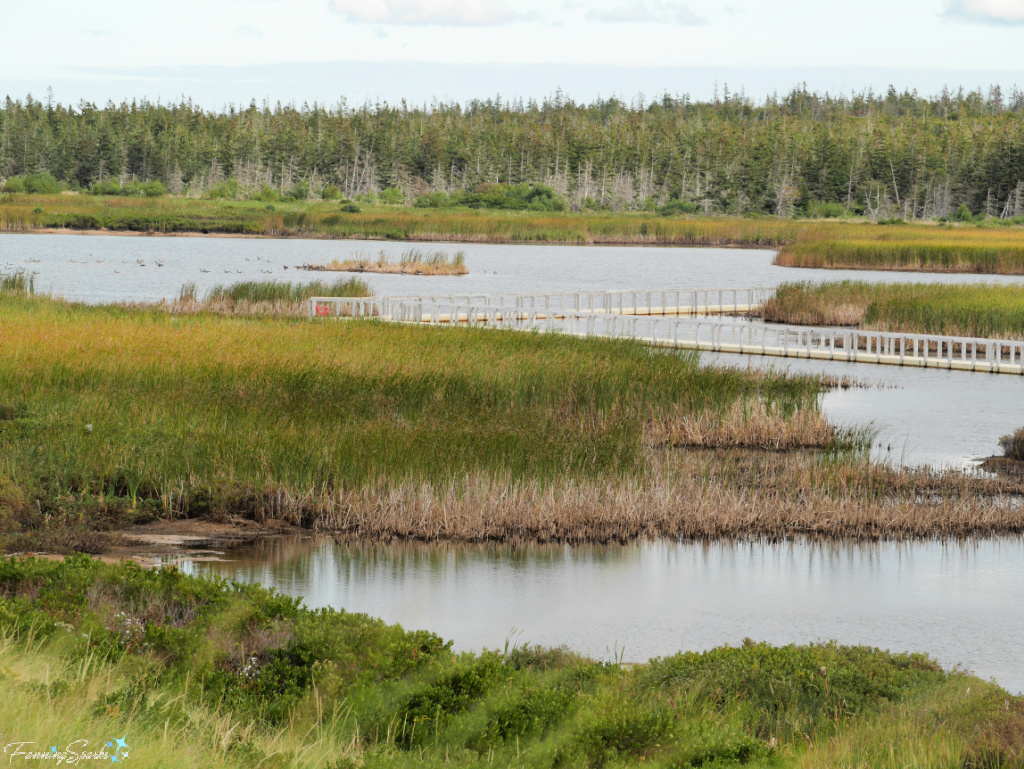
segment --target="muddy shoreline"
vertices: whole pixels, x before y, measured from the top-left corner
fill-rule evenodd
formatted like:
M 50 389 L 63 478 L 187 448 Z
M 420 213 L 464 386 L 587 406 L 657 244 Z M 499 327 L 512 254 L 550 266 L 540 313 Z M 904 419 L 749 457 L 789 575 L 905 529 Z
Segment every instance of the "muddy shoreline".
M 156 568 L 173 564 L 182 559 L 194 560 L 214 555 L 218 552 L 240 548 L 271 538 L 300 535 L 309 531 L 280 520 L 269 520 L 263 523 L 240 517 L 233 517 L 223 522 L 206 519 L 187 519 L 159 520 L 114 532 L 112 545 L 92 557 L 109 564 L 131 559 L 145 568 Z M 31 557 L 62 561 L 67 556 L 58 553 L 27 551 L 7 554 L 7 557 Z

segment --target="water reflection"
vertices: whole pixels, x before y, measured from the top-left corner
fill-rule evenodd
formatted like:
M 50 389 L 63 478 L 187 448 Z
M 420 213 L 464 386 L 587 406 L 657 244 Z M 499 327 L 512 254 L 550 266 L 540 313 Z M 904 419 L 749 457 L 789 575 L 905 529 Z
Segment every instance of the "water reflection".
M 516 641 L 567 646 L 602 659 L 624 648 L 626 660 L 639 661 L 684 650 L 701 650 L 750 637 L 779 644 L 830 639 L 897 650 L 928 651 L 948 668 L 959 663 L 1016 691 L 1024 690 L 1024 664 L 1017 641 L 1024 633 L 1024 541 L 1015 538 L 963 542 L 873 543 L 673 543 L 664 541 L 600 547 L 529 546 L 525 547 L 337 544 L 328 538 L 272 540 L 213 562 L 187 563 L 185 569 L 272 586 L 315 607 L 332 606 L 370 614 L 412 628 L 427 628 L 455 641 L 457 649 L 499 648 L 516 631 Z

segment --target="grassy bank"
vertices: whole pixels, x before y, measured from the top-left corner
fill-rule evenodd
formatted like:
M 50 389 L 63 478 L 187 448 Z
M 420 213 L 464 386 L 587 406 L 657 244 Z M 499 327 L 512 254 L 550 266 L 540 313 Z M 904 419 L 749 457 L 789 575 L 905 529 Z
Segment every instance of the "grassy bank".
M 433 487 L 439 496 L 489 478 L 502 485 L 616 482 L 645 474 L 649 445 L 757 445 L 829 447 L 849 440 L 826 426 L 815 404 L 822 385 L 816 380 L 702 368 L 694 354 L 662 354 L 636 343 L 471 329 L 450 330 L 386 325 L 372 322 L 314 324 L 286 317 L 224 317 L 205 312 L 175 315 L 158 308 L 76 306 L 44 298 L 6 294 L 0 301 L 0 407 L 0 507 L 6 515 L 5 536 L 10 547 L 48 522 L 113 521 L 156 515 L 201 515 L 239 511 L 327 524 L 368 488 L 380 491 Z
M 833 224 L 805 228 L 780 251 L 775 264 L 792 267 L 1009 274 L 1024 274 L 1024 241 L 1018 228 L 965 226 L 921 226 L 907 225 L 885 226 L 864 226 Z
M 216 201 L 175 198 L 112 198 L 81 195 L 4 195 L 0 205 L 0 230 L 19 231 L 47 228 L 78 230 L 105 229 L 116 232 L 186 233 L 191 232 L 286 237 L 345 238 L 466 242 L 521 242 L 692 245 L 742 245 L 772 247 L 792 240 L 801 228 L 796 223 L 773 219 L 677 218 L 638 213 L 574 213 L 417 208 L 382 206 L 351 213 L 330 202 L 280 202 L 269 206 L 257 201 Z
M 75 740 L 90 740 L 86 749 L 101 749 L 112 737 L 123 738 L 132 762 L 155 767 L 261 767 L 490 766 L 556 767 L 644 765 L 661 766 L 890 767 L 1021 766 L 1024 700 L 969 675 L 945 672 L 926 656 L 826 644 L 777 648 L 751 641 L 702 653 L 682 653 L 630 668 L 590 661 L 564 649 L 507 646 L 503 651 L 453 655 L 450 642 L 425 631 L 407 631 L 361 615 L 329 610 L 309 611 L 293 600 L 256 587 L 186 577 L 175 571 L 145 571 L 132 564 L 109 567 L 79 555 L 65 563 L 0 560 L 0 662 L 5 695 L 0 704 L 3 743 L 32 743 L 21 750 L 64 748 Z
M 803 283 L 782 285 L 760 311 L 764 319 L 774 322 L 807 325 L 852 326 L 874 330 L 994 338 L 1024 339 L 1024 288 L 1017 286 L 981 285 L 878 284 L 850 281 L 816 284 Z

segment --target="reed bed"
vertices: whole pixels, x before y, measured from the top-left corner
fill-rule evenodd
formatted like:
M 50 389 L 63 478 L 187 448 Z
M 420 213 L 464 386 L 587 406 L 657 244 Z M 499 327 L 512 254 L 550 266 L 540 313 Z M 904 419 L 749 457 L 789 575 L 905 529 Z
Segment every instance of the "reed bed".
M 299 269 L 315 271 L 364 272 L 386 274 L 437 276 L 455 276 L 469 274 L 468 269 L 465 265 L 465 253 L 461 250 L 450 256 L 447 252 L 425 252 L 419 249 L 412 249 L 402 253 L 398 262 L 392 262 L 383 250 L 375 257 L 361 255 L 344 261 L 336 260 L 323 265 L 309 264 L 299 266 Z
M 912 226 L 821 225 L 803 229 L 799 236 L 782 248 L 776 258 L 775 264 L 791 267 L 1008 274 L 1024 274 L 1024 241 L 1017 230 L 979 228 L 975 226 L 954 227 Z
M 869 330 L 991 338 L 1024 339 L 1024 287 L 999 285 L 883 284 L 871 284 L 854 280 L 822 284 L 800 283 L 782 285 L 759 312 L 766 321 L 792 324 L 858 327 Z
M 541 484 L 638 476 L 643 472 L 651 436 L 703 445 L 755 444 L 764 433 L 743 422 L 794 420 L 792 443 L 830 449 L 849 445 L 846 436 L 824 425 L 817 408 L 820 380 L 704 368 L 695 354 L 656 351 L 634 342 L 459 328 L 454 330 L 363 322 L 310 324 L 287 318 L 223 318 L 208 313 L 173 315 L 158 308 L 83 307 L 52 300 L 5 296 L 0 305 L 0 405 L 10 405 L 16 429 L 0 431 L 0 482 L 7 475 L 18 499 L 44 499 L 42 512 L 56 519 L 77 510 L 124 504 L 160 515 L 199 514 L 242 490 L 256 495 L 279 490 L 298 500 L 330 499 L 335 490 L 375 487 L 378 482 L 447 485 L 452 479 L 485 475 Z
M 0 293 L 23 294 L 35 294 L 35 277 L 24 272 L 20 271 L 12 274 L 0 274 Z
M 214 286 L 200 299 L 197 284 L 191 282 L 183 285 L 177 301 L 171 302 L 162 301 L 156 305 L 121 304 L 122 308 L 157 309 L 175 315 L 211 314 L 237 316 L 258 316 L 271 315 L 283 317 L 307 317 L 308 311 L 304 301 L 312 296 L 338 297 L 365 297 L 373 295 L 370 286 L 356 277 L 332 282 L 318 281 L 297 284 L 272 281 L 250 281 Z
M 837 539 L 897 540 L 983 536 L 1024 533 L 1024 511 L 1020 504 L 1024 481 L 970 481 L 925 471 L 899 473 L 860 462 L 833 465 L 794 453 L 651 452 L 644 476 L 630 479 L 543 484 L 477 477 L 446 486 L 381 484 L 340 494 L 306 514 L 341 537 L 374 540 L 606 543 L 661 538 L 707 541 L 720 539 L 777 540 L 810 537 Z
M 158 309 L 74 306 L 51 299 L 6 296 L 0 304 L 0 322 L 6 341 L 0 351 L 0 428 L 0 503 L 10 526 L 44 527 L 44 520 L 125 520 L 138 515 L 271 517 L 369 539 L 607 541 L 653 536 L 705 538 L 755 536 L 914 537 L 1016 532 L 1024 530 L 1020 483 L 884 470 L 853 459 L 866 437 L 834 430 L 817 410 L 821 380 L 702 367 L 695 353 L 666 353 L 624 340 L 592 340 L 476 329 L 447 330 L 363 322 L 310 324 L 283 318 L 242 319 L 209 315 L 173 316 Z
M 297 283 L 273 281 L 243 281 L 225 285 L 215 285 L 207 291 L 203 301 L 212 302 L 220 302 L 224 301 L 258 303 L 300 303 L 314 296 L 333 297 L 368 297 L 372 293 L 367 283 L 357 278 L 349 278 L 331 282 L 316 280 L 304 283 Z M 182 292 L 182 298 L 191 293 L 194 298 L 194 287 L 190 292 L 186 286 Z

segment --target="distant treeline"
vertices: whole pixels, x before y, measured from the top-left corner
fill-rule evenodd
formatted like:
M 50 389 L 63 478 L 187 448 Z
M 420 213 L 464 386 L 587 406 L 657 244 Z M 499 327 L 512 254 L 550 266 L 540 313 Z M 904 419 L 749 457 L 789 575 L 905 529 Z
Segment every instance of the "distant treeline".
M 82 189 L 112 180 L 120 186 L 158 182 L 171 194 L 246 198 L 274 192 L 295 197 L 377 198 L 386 191 L 382 202 L 409 203 L 432 192 L 431 201 L 458 200 L 458 194 L 487 194 L 484 184 L 545 184 L 570 208 L 642 209 L 675 204 L 677 210 L 741 214 L 864 214 L 878 218 L 930 218 L 948 216 L 965 204 L 973 214 L 1009 217 L 1024 215 L 1024 94 L 1015 90 L 1007 96 L 995 85 L 987 93 L 962 91 L 925 98 L 911 91 L 835 96 L 800 89 L 756 103 L 743 95 L 726 92 L 708 103 L 672 96 L 629 104 L 613 97 L 579 105 L 559 94 L 540 102 L 490 100 L 413 107 L 408 105 L 258 106 L 209 113 L 188 101 L 169 106 L 145 102 L 65 105 L 7 98 L 0 109 L 0 180 L 48 173 L 67 188 Z

